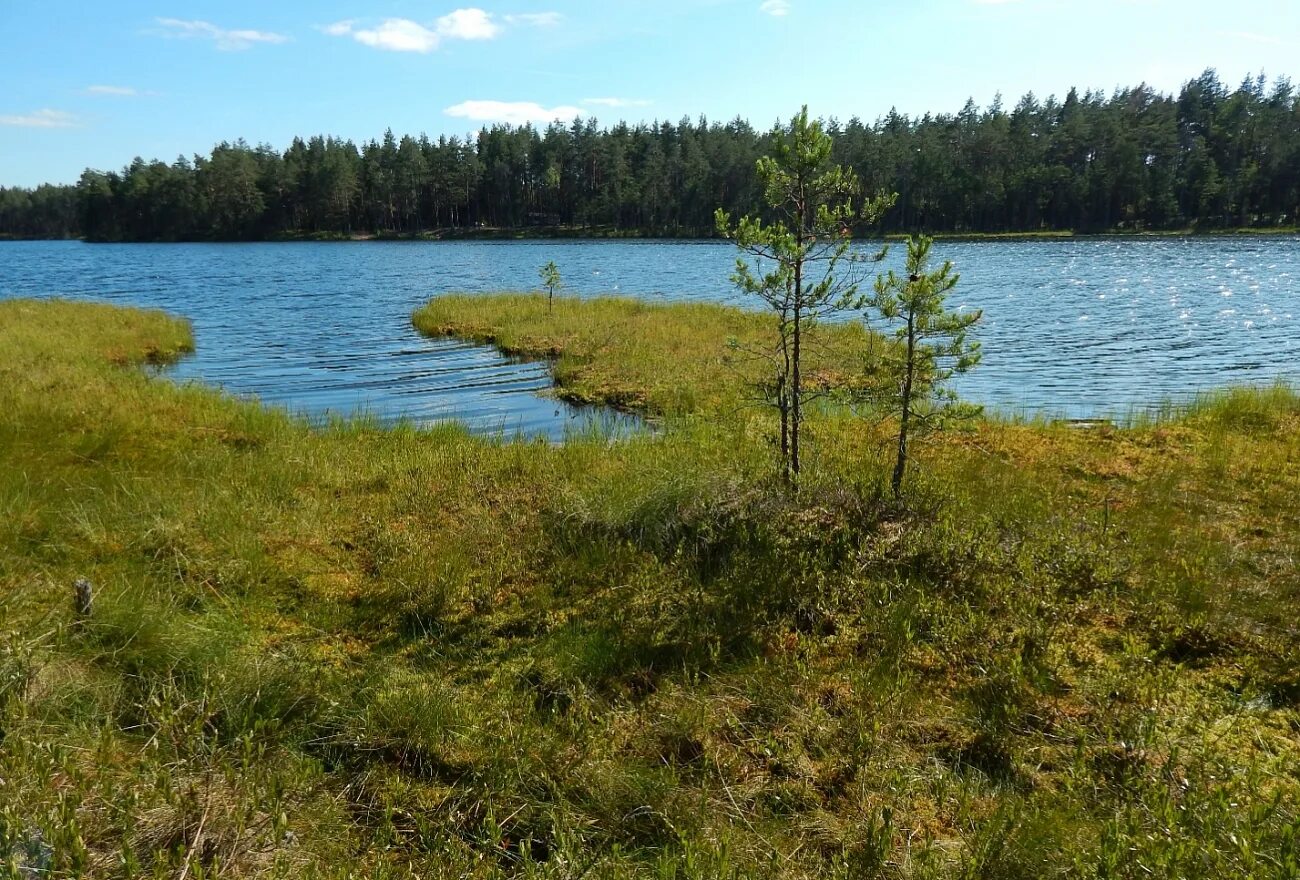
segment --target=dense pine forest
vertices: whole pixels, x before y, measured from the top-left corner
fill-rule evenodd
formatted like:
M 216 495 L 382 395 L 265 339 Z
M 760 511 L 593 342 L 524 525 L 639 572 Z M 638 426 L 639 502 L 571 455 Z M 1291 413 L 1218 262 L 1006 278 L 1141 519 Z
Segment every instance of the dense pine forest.
M 85 171 L 76 185 L 0 190 L 0 237 L 82 237 L 97 241 L 242 240 L 353 235 L 478 234 L 711 235 L 715 208 L 750 214 L 761 208 L 754 161 L 767 150 L 769 135 L 740 120 L 722 124 L 701 120 L 603 128 L 589 118 L 564 125 L 485 128 L 473 139 L 394 136 L 358 144 L 331 137 L 296 138 L 285 151 L 239 142 L 218 144 L 207 157 L 179 158 L 174 164 L 137 159 L 120 172 Z M 971 100 L 959 113 L 911 117 L 893 112 L 874 122 L 829 120 L 837 161 L 855 168 L 868 191 L 899 194 L 878 228 L 856 230 L 861 234 L 915 231 L 970 233 L 1256 228 L 1295 225 L 1300 214 L 1300 94 L 1287 79 L 1250 78 L 1232 90 L 1211 69 L 1170 96 L 1142 85 L 1106 94 L 1071 90 L 1064 100 L 1026 95 L 1011 109 L 998 100 L 982 111 Z

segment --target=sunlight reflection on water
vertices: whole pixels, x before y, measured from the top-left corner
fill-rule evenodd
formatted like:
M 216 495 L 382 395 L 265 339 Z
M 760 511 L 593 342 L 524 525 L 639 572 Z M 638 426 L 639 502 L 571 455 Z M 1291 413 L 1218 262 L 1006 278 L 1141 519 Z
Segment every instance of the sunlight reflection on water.
M 199 351 L 175 369 L 176 377 L 201 380 L 315 416 L 365 411 L 382 420 L 464 420 L 474 431 L 561 435 L 599 415 L 540 396 L 551 384 L 545 364 L 513 362 L 484 347 L 421 338 L 410 326 L 410 313 L 437 292 L 534 288 L 538 266 L 552 259 L 561 267 L 568 292 L 584 296 L 613 292 L 655 300 L 740 301 L 727 280 L 737 252 L 724 242 L 530 242 L 88 245 L 72 242 L 0 242 L 0 296 L 82 297 L 163 308 L 193 320 Z M 957 384 L 963 397 L 995 407 L 1082 417 L 1103 415 L 1225 384 L 1300 378 L 1300 335 L 1295 316 L 1300 295 L 1300 239 L 1289 237 L 938 243 L 934 254 L 953 261 L 962 278 L 950 304 L 985 311 L 976 333 L 984 347 L 984 363 Z M 896 247 L 886 265 L 897 267 L 903 249 Z

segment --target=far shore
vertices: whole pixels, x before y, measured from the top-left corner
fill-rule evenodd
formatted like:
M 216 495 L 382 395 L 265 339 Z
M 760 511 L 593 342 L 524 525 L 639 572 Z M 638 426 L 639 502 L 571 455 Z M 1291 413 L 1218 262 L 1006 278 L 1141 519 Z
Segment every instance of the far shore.
M 620 230 L 597 227 L 537 227 L 515 228 L 487 227 L 457 227 L 407 233 L 319 232 L 284 233 L 260 238 L 240 239 L 186 238 L 163 241 L 141 241 L 29 237 L 0 233 L 0 241 L 83 241 L 87 243 L 214 243 L 306 242 L 481 241 L 540 241 L 553 240 L 576 241 L 636 240 L 645 241 L 722 241 L 717 236 L 681 231 Z M 936 240 L 954 242 L 983 242 L 1093 240 L 1119 239 L 1123 240 L 1300 236 L 1300 226 L 1281 227 L 1249 227 L 1226 229 L 1114 230 L 1095 232 L 1080 232 L 1068 230 L 1050 230 L 1003 232 L 942 232 L 932 234 Z M 906 240 L 907 233 L 857 235 L 854 240 L 891 242 Z

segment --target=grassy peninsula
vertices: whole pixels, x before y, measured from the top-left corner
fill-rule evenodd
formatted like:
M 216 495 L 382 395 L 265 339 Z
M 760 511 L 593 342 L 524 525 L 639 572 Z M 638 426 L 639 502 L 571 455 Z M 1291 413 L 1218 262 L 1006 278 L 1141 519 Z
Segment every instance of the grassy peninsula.
M 560 395 L 657 415 L 665 429 L 617 442 L 582 436 L 562 445 L 475 438 L 456 426 L 383 430 L 359 421 L 315 429 L 280 412 L 150 376 L 140 365 L 170 361 L 193 346 L 187 324 L 169 315 L 58 301 L 0 302 L 0 865 L 56 877 L 986 878 L 1293 877 L 1300 868 L 1300 648 L 1295 563 L 1300 550 L 1300 398 L 1286 389 L 1228 391 L 1147 425 L 1089 430 L 984 420 L 918 447 L 905 504 L 886 501 L 890 426 L 841 411 L 809 416 L 810 459 L 797 495 L 773 477 L 770 415 L 745 404 L 746 367 L 723 340 L 750 332 L 757 318 L 722 307 L 595 301 L 506 296 L 437 298 L 414 317 L 421 331 L 482 340 L 519 355 L 553 357 Z M 857 376 L 863 339 L 832 335 L 814 357 L 826 382 Z M 95 588 L 89 614 L 74 613 L 73 581 L 84 576 Z
M 524 293 L 508 293 L 487 297 L 472 294 L 446 295 L 436 298 L 414 314 L 415 327 L 426 335 L 453 337 L 491 345 L 510 356 L 552 360 L 557 396 L 573 403 L 613 406 L 658 418 L 720 416 L 742 409 L 752 395 L 750 387 L 761 378 L 763 363 L 742 351 L 770 335 L 771 320 L 761 313 L 713 304 L 656 305 L 626 297 L 604 297 L 587 300 L 560 298 L 550 310 L 545 297 Z M 817 346 L 809 350 L 808 371 L 814 383 L 843 385 L 870 381 L 864 356 L 875 345 L 884 345 L 884 340 L 869 340 L 860 323 L 826 326 Z

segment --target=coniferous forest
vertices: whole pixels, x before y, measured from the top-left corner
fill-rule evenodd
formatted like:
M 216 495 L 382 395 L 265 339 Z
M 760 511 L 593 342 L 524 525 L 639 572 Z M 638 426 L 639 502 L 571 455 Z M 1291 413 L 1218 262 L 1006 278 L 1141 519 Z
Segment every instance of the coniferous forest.
M 696 121 L 603 127 L 588 118 L 565 125 L 484 128 L 474 139 L 385 136 L 362 144 L 330 137 L 296 138 L 285 151 L 239 142 L 218 144 L 208 156 L 166 162 L 137 159 L 120 172 L 85 171 L 76 185 L 0 189 L 0 237 L 79 237 L 99 241 L 247 240 L 355 235 L 473 234 L 712 235 L 717 207 L 740 214 L 761 210 L 754 161 L 767 150 L 770 135 L 739 119 L 725 124 Z M 1250 78 L 1233 89 L 1210 69 L 1172 96 L 1141 86 L 1105 93 L 1071 90 L 1063 100 L 1026 95 L 1010 108 L 999 99 L 983 110 L 970 101 L 959 113 L 912 117 L 893 112 L 873 122 L 829 120 L 836 161 L 854 168 L 868 193 L 897 193 L 897 201 L 876 227 L 855 229 L 860 235 L 899 232 L 975 233 L 1263 228 L 1295 225 L 1300 214 L 1300 92 L 1286 79 Z

